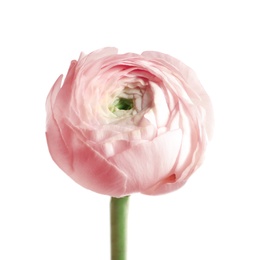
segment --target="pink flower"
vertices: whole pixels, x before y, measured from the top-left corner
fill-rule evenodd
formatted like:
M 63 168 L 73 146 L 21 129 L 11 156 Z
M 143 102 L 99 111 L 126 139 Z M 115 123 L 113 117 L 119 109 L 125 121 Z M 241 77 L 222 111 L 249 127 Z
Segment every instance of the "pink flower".
M 152 195 L 170 192 L 179 188 L 184 185 L 190 175 L 199 167 L 202 162 L 206 145 L 211 136 L 213 112 L 209 98 L 192 70 L 178 60 L 168 55 L 157 52 L 145 52 L 140 55 L 131 53 L 117 54 L 117 48 L 103 48 L 87 55 L 81 54 L 78 61 L 73 60 L 63 84 L 61 75 L 49 93 L 46 104 L 47 116 L 47 128 L 46 133 L 49 150 L 53 159 L 60 168 L 79 184 L 86 188 L 99 193 L 115 197 L 121 197 L 132 193 L 139 192 Z

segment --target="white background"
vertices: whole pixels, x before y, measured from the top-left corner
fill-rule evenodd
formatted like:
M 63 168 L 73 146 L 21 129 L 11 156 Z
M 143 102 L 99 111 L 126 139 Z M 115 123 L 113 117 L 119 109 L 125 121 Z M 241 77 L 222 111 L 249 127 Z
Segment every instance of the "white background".
M 276 141 L 276 104 L 275 100 L 276 76 L 276 17 L 275 1 L 224 0 L 156 1 L 147 0 L 131 1 L 84 0 L 72 1 L 5 0 L 0 2 L 0 73 L 1 77 L 0 110 L 1 127 L 0 131 L 0 259 L 6 260 L 29 259 L 49 260 L 72 259 L 109 259 L 109 197 L 86 190 L 72 181 L 54 164 L 49 155 L 45 139 L 45 99 L 53 83 L 60 74 L 66 74 L 70 61 L 78 58 L 80 51 L 88 52 L 107 46 L 119 47 L 119 53 L 155 50 L 167 53 L 181 60 L 195 70 L 205 88 L 213 100 L 216 122 L 214 138 L 209 147 L 205 163 L 189 180 L 183 188 L 170 194 L 152 197 L 139 194 L 131 195 L 129 212 L 128 259 L 133 260 L 173 259 L 180 260 L 276 259 L 276 226 L 275 222 L 276 180 L 275 153 Z

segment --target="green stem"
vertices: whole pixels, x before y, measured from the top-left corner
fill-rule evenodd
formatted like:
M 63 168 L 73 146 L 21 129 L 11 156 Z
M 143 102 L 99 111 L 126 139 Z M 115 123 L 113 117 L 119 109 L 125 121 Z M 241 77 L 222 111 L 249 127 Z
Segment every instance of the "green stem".
M 112 197 L 111 200 L 110 204 L 111 238 L 111 260 L 126 260 L 126 242 L 127 226 L 127 222 L 128 202 L 129 196 L 128 196 L 120 198 L 116 198 Z

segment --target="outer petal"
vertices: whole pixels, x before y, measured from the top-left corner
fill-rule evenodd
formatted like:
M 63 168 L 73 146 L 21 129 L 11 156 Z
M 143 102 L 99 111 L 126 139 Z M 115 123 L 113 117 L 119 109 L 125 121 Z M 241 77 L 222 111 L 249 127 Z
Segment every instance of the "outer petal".
M 89 64 L 89 63 L 94 64 L 92 63 L 102 58 L 104 58 L 113 55 L 117 54 L 118 52 L 117 48 L 111 47 L 107 47 L 91 52 L 90 54 L 86 55 L 83 53 L 80 54 L 79 60 L 80 66 L 84 63 Z
M 121 153 L 117 154 L 113 157 L 108 159 L 113 163 L 116 164 L 120 169 L 128 174 L 127 191 L 128 193 L 137 192 L 142 192 L 174 173 L 173 170 L 178 155 L 182 140 L 182 132 L 180 129 L 172 131 L 159 136 L 150 142 L 143 143 Z
M 72 61 L 70 66 L 68 70 L 68 72 L 62 87 L 59 91 L 56 96 L 56 98 L 51 100 L 53 113 L 56 120 L 61 119 L 66 117 L 70 107 L 70 103 L 72 96 L 72 92 L 74 85 L 75 71 L 76 65 L 77 67 L 77 63 L 74 59 L 74 61 Z
M 54 116 L 52 113 L 48 113 L 46 136 L 49 150 L 53 160 L 57 163 L 57 165 L 67 173 L 72 172 L 73 168 L 71 163 L 72 153 L 69 148 L 66 144 L 62 135 L 61 129 L 60 129 Z
M 47 117 L 46 124 L 46 128 L 48 128 L 48 122 L 53 116 L 53 105 L 55 102 L 56 98 L 61 86 L 63 76 L 61 75 L 56 81 L 50 91 L 47 97 L 46 102 L 46 109 Z
M 202 86 L 197 77 L 194 71 L 189 67 L 177 59 L 169 55 L 158 52 L 152 51 L 142 52 L 142 56 L 154 61 L 159 61 L 162 66 L 166 62 L 169 66 L 168 68 L 175 71 L 183 80 L 183 86 L 185 90 L 192 100 L 196 106 L 204 108 L 204 114 L 203 123 L 206 129 L 207 134 L 209 139 L 211 139 L 213 132 L 213 125 L 214 121 L 213 114 L 213 109 L 211 101 L 208 95 Z M 180 97 L 181 99 L 181 94 Z
M 49 120 L 48 129 L 46 135 L 50 153 L 53 159 L 60 168 L 79 184 L 86 188 L 102 194 L 109 195 L 109 196 L 118 197 L 126 195 L 126 175 L 114 165 L 113 165 L 95 151 L 80 141 L 68 126 L 64 123 L 60 128 L 53 119 Z
M 171 178 L 173 177 L 176 177 L 172 175 L 173 176 L 170 178 L 168 178 L 158 183 L 154 186 L 140 193 L 142 193 L 148 195 L 159 195 L 171 192 L 176 190 L 180 188 L 186 183 L 187 179 L 186 177 L 184 180 L 175 181 L 175 178 Z

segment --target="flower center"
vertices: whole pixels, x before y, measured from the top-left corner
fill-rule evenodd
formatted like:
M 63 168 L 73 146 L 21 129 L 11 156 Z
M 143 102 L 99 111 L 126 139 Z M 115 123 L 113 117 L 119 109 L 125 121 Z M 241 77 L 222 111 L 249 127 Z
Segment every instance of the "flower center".
M 117 116 L 121 116 L 125 114 L 128 114 L 128 110 L 130 112 L 134 107 L 134 102 L 133 98 L 117 97 L 111 105 L 109 106 L 109 110 L 114 114 Z
M 130 110 L 132 109 L 134 104 L 133 103 L 133 99 L 129 99 L 120 97 L 121 98 L 116 99 L 113 105 L 115 107 L 120 110 Z
M 145 86 L 140 87 L 140 86 L 133 86 L 129 84 L 128 85 L 124 84 L 127 85 L 123 88 L 124 89 L 120 88 L 109 95 L 109 105 L 107 106 L 108 110 L 114 115 L 109 115 L 110 117 L 115 119 L 115 118 L 119 120 L 134 116 L 140 112 L 146 107 L 148 106 L 147 98 L 148 96 Z

